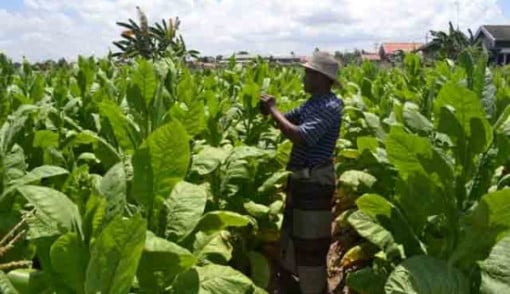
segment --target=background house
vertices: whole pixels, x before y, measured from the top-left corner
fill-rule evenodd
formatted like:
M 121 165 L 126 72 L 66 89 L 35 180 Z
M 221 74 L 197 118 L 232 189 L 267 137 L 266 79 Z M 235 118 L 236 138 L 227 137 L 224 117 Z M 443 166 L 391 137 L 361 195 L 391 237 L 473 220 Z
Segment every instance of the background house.
M 392 61 L 396 54 L 401 51 L 405 53 L 409 53 L 414 51 L 419 48 L 423 45 L 423 43 L 413 42 L 402 42 L 398 43 L 382 43 L 379 50 L 379 55 L 381 60 L 384 61 Z
M 493 62 L 497 64 L 504 65 L 510 63 L 510 25 L 485 25 L 480 27 L 475 35 L 475 40 L 480 41 L 483 48 L 486 52 L 490 53 L 490 62 Z
M 364 61 L 376 62 L 377 63 L 381 61 L 381 58 L 379 54 L 377 53 L 362 53 L 361 56 L 361 60 Z

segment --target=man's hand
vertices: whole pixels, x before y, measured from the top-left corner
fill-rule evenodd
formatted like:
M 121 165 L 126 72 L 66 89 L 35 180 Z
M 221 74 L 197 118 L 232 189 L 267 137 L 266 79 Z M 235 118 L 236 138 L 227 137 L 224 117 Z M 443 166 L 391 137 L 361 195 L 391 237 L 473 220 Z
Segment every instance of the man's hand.
M 270 114 L 271 107 L 272 108 L 276 106 L 276 101 L 275 97 L 266 94 L 262 94 L 260 97 L 260 108 L 261 112 L 263 115 L 267 115 Z
M 266 115 L 270 114 L 277 124 L 278 128 L 281 130 L 285 137 L 289 138 L 294 144 L 303 144 L 304 141 L 299 132 L 299 127 L 288 120 L 276 107 L 276 101 L 274 97 L 270 95 L 262 94 L 260 97 L 260 105 L 262 114 Z

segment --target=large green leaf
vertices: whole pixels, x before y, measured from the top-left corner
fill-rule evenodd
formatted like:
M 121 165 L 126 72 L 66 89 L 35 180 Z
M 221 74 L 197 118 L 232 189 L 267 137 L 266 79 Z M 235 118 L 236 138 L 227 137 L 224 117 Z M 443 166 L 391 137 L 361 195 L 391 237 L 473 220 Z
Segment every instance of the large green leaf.
M 453 115 L 462 128 L 466 137 L 483 141 L 481 150 L 475 150 L 479 152 L 488 147 L 492 140 L 492 131 L 479 98 L 475 93 L 468 89 L 452 82 L 444 85 L 440 91 L 437 99 L 434 105 L 436 113 L 440 119 L 436 122 L 440 125 L 448 125 L 452 123 L 450 118 L 449 121 L 442 121 L 445 116 L 439 116 L 442 108 L 453 107 Z M 481 127 L 476 130 L 472 130 L 472 119 L 479 119 Z M 449 135 L 458 135 L 454 133 L 449 133 Z
M 380 141 L 384 141 L 386 138 L 386 133 L 383 128 L 379 117 L 373 113 L 369 112 L 363 112 L 367 125 L 371 128 L 373 133 Z
M 87 243 L 93 238 L 97 236 L 100 232 L 100 230 L 105 222 L 106 213 L 107 199 L 94 194 L 92 194 L 87 201 L 85 210 L 84 225 L 84 233 L 85 239 Z
M 146 221 L 137 216 L 129 219 L 125 219 L 118 215 L 107 225 L 93 245 L 90 256 L 90 261 L 87 268 L 85 288 L 85 293 L 128 293 L 133 281 L 145 243 L 146 231 Z
M 210 264 L 202 267 L 197 267 L 187 272 L 179 277 L 172 287 L 173 293 L 186 293 L 193 294 L 204 293 L 215 294 L 232 293 L 247 294 L 259 291 L 258 293 L 264 293 L 257 287 L 253 283 L 250 279 L 238 271 L 230 267 L 214 264 Z
M 403 115 L 405 124 L 412 130 L 416 132 L 430 133 L 433 129 L 433 124 L 424 116 L 419 112 L 419 107 L 415 104 L 407 101 L 404 105 Z
M 121 148 L 123 152 L 130 154 L 134 151 L 139 143 L 139 136 L 137 132 L 133 126 L 129 121 L 122 111 L 119 105 L 112 101 L 108 100 L 103 100 L 99 106 L 99 111 L 102 116 L 106 117 L 109 121 L 117 142 L 117 145 Z
M 106 209 L 106 221 L 111 220 L 115 215 L 122 214 L 126 201 L 127 182 L 125 169 L 123 161 L 113 166 L 104 176 L 101 181 L 99 186 L 99 190 L 102 195 L 106 197 L 107 202 Z
M 6 294 L 18 294 L 18 292 L 9 279 L 6 274 L 2 271 L 0 271 L 0 292 Z
M 422 256 L 416 256 L 406 260 L 394 269 L 388 278 L 385 287 L 385 292 L 388 294 L 461 294 L 469 293 L 469 283 L 465 276 L 457 269 L 449 266 L 444 261 L 428 256 L 420 255 Z
M 170 112 L 172 117 L 180 121 L 185 127 L 187 131 L 190 136 L 195 136 L 200 134 L 206 127 L 206 122 L 204 106 L 204 102 L 201 100 L 196 98 L 191 100 L 191 102 L 187 104 L 174 104 Z
M 341 183 L 343 185 L 351 187 L 357 190 L 361 188 L 371 188 L 377 180 L 375 177 L 370 174 L 363 171 L 353 170 L 349 170 L 342 173 L 339 180 Z
M 59 134 L 56 132 L 49 130 L 40 130 L 35 132 L 33 142 L 33 147 L 45 148 L 54 147 L 54 148 L 58 147 L 59 143 Z
M 420 234 L 423 231 L 429 217 L 439 215 L 448 217 L 450 213 L 449 208 L 454 207 L 454 198 L 446 193 L 436 185 L 429 175 L 416 173 L 409 176 L 408 181 L 397 181 L 397 193 L 395 200 L 415 232 Z M 456 213 L 452 217 L 456 217 Z
M 177 122 L 171 122 L 159 128 L 151 134 L 136 152 L 133 159 L 134 177 L 134 196 L 141 204 L 145 205 L 147 211 L 152 211 L 154 203 L 155 197 L 167 198 L 176 184 L 184 178 L 187 172 L 190 159 L 189 138 L 183 126 Z
M 268 286 L 270 279 L 270 270 L 269 263 L 265 256 L 252 250 L 249 254 L 251 273 L 251 278 L 256 285 L 262 288 L 266 288 Z
M 43 165 L 44 166 L 37 167 L 32 170 L 26 174 L 22 177 L 16 179 L 9 184 L 10 187 L 5 191 L 4 190 L 4 195 L 10 192 L 17 187 L 31 183 L 35 183 L 43 179 L 62 175 L 70 173 L 67 170 L 57 166 Z
M 377 219 L 370 216 L 359 210 L 358 210 L 349 215 L 348 220 L 349 224 L 363 237 L 386 252 L 394 249 L 397 245 L 390 231 L 386 229 L 377 222 Z
M 40 270 L 30 269 L 18 269 L 12 270 L 8 272 L 7 276 L 12 284 L 16 289 L 19 293 L 23 294 L 27 293 L 28 294 L 51 293 L 50 280 L 49 275 L 45 272 Z M 52 289 L 59 293 L 71 293 L 66 289 L 59 289 L 57 286 Z M 2 292 L 6 289 L 2 289 L 1 282 L 0 283 L 0 293 L 9 293 L 8 291 Z
M 444 85 L 438 95 L 435 105 L 435 110 L 438 115 L 441 108 L 450 106 L 454 108 L 454 114 L 460 123 L 463 129 L 468 137 L 471 133 L 470 120 L 475 117 L 480 118 L 485 118 L 485 114 L 480 100 L 475 93 L 468 89 L 452 82 Z
M 252 216 L 258 218 L 262 218 L 266 217 L 269 213 L 271 208 L 265 205 L 259 204 L 255 202 L 250 200 L 243 203 L 243 206 L 247 213 Z
M 224 229 L 228 227 L 243 227 L 253 223 L 253 219 L 250 218 L 231 211 L 213 211 L 205 214 L 201 218 L 195 229 L 197 231 L 202 231 L 207 233 L 211 233 L 215 231 L 219 231 Z
M 281 185 L 284 184 L 291 172 L 287 171 L 278 171 L 266 180 L 264 182 L 261 186 L 257 189 L 259 193 L 263 193 L 272 192 L 276 190 L 277 189 L 276 185 L 279 184 Z
M 17 188 L 19 192 L 37 209 L 36 218 L 39 213 L 43 221 L 47 220 L 55 224 L 60 231 L 65 233 L 76 229 L 81 230 L 81 218 L 77 206 L 64 194 L 56 190 L 50 188 L 39 186 L 28 185 Z
M 219 263 L 225 263 L 229 262 L 232 257 L 233 248 L 229 241 L 230 235 L 229 231 L 220 231 L 207 234 L 203 232 L 197 232 L 193 245 L 193 253 L 198 260 L 206 260 L 213 261 Z
M 507 235 L 510 234 L 510 189 L 506 189 L 484 195 L 481 200 L 471 212 L 463 217 L 461 221 L 463 234 L 461 236 L 458 245 L 451 258 L 451 262 L 455 263 L 464 268 L 470 268 L 476 261 L 485 259 L 489 254 L 492 247 Z
M 358 293 L 375 294 L 380 294 L 384 293 L 384 288 L 387 278 L 387 274 L 380 272 L 374 270 L 374 269 L 368 267 L 357 271 L 349 272 L 346 279 L 346 283 L 350 289 L 357 291 Z
M 84 293 L 85 275 L 89 257 L 87 249 L 76 233 L 67 233 L 58 238 L 51 247 L 50 251 L 50 255 L 52 266 L 55 270 L 63 279 L 71 289 L 72 289 L 77 293 Z
M 432 150 L 430 142 L 427 138 L 423 138 L 418 136 L 405 133 L 401 128 L 393 127 L 388 136 L 386 142 L 386 148 L 390 162 L 395 165 L 401 176 L 405 179 L 412 173 L 417 172 L 425 173 L 425 172 L 420 160 L 422 158 L 432 158 Z
M 157 88 L 158 83 L 155 71 L 153 65 L 148 61 L 144 59 L 139 59 L 136 67 L 132 74 L 132 82 L 139 90 L 140 95 L 142 96 L 147 106 L 151 103 Z
M 507 236 L 498 242 L 492 249 L 488 258 L 483 261 L 479 262 L 480 267 L 482 271 L 481 288 L 481 293 L 503 293 L 510 289 L 510 236 Z
M 199 276 L 197 270 L 194 268 L 192 268 L 187 271 L 179 275 L 172 284 L 170 293 L 175 294 L 185 293 L 190 294 L 197 294 L 201 293 Z
M 397 207 L 381 196 L 373 194 L 365 194 L 356 201 L 358 208 L 365 214 L 373 219 L 376 219 L 379 224 L 387 230 L 391 232 L 395 241 L 398 243 L 403 245 L 407 256 L 415 255 L 425 252 L 423 247 L 416 235 L 408 223 L 406 219 L 402 214 Z M 381 236 L 386 244 L 391 240 L 380 231 Z
M 196 225 L 199 221 L 204 211 L 207 199 L 207 194 L 204 186 L 200 186 L 184 182 L 179 182 L 172 191 L 169 198 L 164 201 L 168 211 L 167 222 L 165 233 L 168 240 L 173 241 L 177 241 L 188 234 Z
M 187 250 L 174 243 L 158 237 L 148 230 L 143 253 L 138 267 L 137 276 L 142 288 L 154 292 L 160 291 L 170 284 L 176 275 L 188 269 L 195 264 L 196 260 L 194 256 Z
M 199 153 L 193 156 L 191 171 L 197 172 L 200 175 L 206 175 L 211 173 L 214 171 L 224 162 L 228 155 L 228 151 L 222 148 L 217 148 L 209 146 L 205 146 Z

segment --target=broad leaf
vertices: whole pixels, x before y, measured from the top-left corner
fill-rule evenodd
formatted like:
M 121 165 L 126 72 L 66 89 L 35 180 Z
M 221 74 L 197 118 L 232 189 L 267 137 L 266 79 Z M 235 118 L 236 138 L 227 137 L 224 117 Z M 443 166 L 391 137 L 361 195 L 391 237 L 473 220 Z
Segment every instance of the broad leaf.
M 92 194 L 87 201 L 85 210 L 84 225 L 84 233 L 87 244 L 92 238 L 97 236 L 100 232 L 100 230 L 105 222 L 107 202 L 106 198 L 102 197 Z
M 33 143 L 33 147 L 46 148 L 52 147 L 56 148 L 59 144 L 59 140 L 58 142 L 59 137 L 58 133 L 48 130 L 40 130 L 35 132 Z
M 50 255 L 52 266 L 58 274 L 60 274 L 63 279 L 71 289 L 72 289 L 77 293 L 84 293 L 85 275 L 88 262 L 88 251 L 82 242 L 78 237 L 76 233 L 67 233 L 56 240 L 51 247 Z
M 154 197 L 167 198 L 176 184 L 184 178 L 187 172 L 190 157 L 190 153 L 188 140 L 189 138 L 185 130 L 182 125 L 176 122 L 171 122 L 159 128 L 151 134 L 136 152 L 133 159 L 134 177 L 134 196 L 141 204 L 145 205 L 147 211 L 152 211 L 155 199 Z
M 40 293 L 50 293 L 52 287 L 50 287 L 50 279 L 49 275 L 45 272 L 40 270 L 30 269 L 16 269 L 8 272 L 7 276 L 10 281 L 17 291 L 22 294 L 27 293 L 33 294 Z M 61 289 L 57 287 L 53 287 L 53 289 L 60 293 L 69 293 L 68 289 Z M 0 289 L 0 293 L 9 293 L 8 291 L 4 292 L 6 290 L 1 287 L 2 282 L 0 281 Z M 0 280 L 3 279 L 0 276 Z
M 262 218 L 266 216 L 267 216 L 271 209 L 267 206 L 253 202 L 254 201 L 246 201 L 243 205 L 244 208 L 248 213 L 250 215 L 257 218 Z
M 122 148 L 123 152 L 130 153 L 135 150 L 139 140 L 137 132 L 131 124 L 118 105 L 112 101 L 105 100 L 100 103 L 99 109 L 101 116 L 108 118 L 109 121 L 116 138 L 118 146 Z
M 200 175 L 206 175 L 211 173 L 217 169 L 220 165 L 226 159 L 228 155 L 228 151 L 222 148 L 217 148 L 209 146 L 206 146 L 196 155 L 193 156 L 191 171 L 197 172 Z
M 412 130 L 416 132 L 430 133 L 433 129 L 433 124 L 424 116 L 420 113 L 417 105 L 413 103 L 407 102 L 404 105 L 403 115 L 405 124 Z
M 468 281 L 461 271 L 452 267 L 449 267 L 447 263 L 441 260 L 431 257 L 422 255 L 410 258 L 406 260 L 394 269 L 388 278 L 385 287 L 385 293 L 391 294 L 460 294 L 469 293 L 469 285 Z
M 366 214 L 359 210 L 358 210 L 349 215 L 348 220 L 349 224 L 363 237 L 386 252 L 396 247 L 397 245 L 390 231 L 389 231 L 379 224 L 376 219 Z
M 56 225 L 59 230 L 64 233 L 76 229 L 81 230 L 81 218 L 77 206 L 64 194 L 56 190 L 50 188 L 39 186 L 26 185 L 18 188 L 21 194 L 35 207 L 37 211 L 36 215 L 41 214 L 40 220 L 45 221 L 49 221 Z
M 376 220 L 382 227 L 391 232 L 395 241 L 404 246 L 406 255 L 409 256 L 419 254 L 425 252 L 425 251 L 422 245 L 405 218 L 397 208 L 387 200 L 379 195 L 371 194 L 365 194 L 359 198 L 356 202 L 359 209 L 368 216 Z M 383 234 L 380 235 L 384 238 L 385 245 L 390 240 Z
M 377 180 L 375 177 L 368 173 L 362 171 L 354 170 L 349 170 L 342 173 L 342 174 L 339 179 L 342 184 L 353 188 L 358 191 L 358 188 L 371 188 Z
M 357 143 L 358 151 L 359 149 L 362 153 L 364 150 L 368 150 L 375 153 L 376 152 L 379 145 L 379 144 L 376 138 L 372 137 L 358 137 L 357 139 Z
M 132 82 L 139 90 L 141 95 L 145 101 L 145 105 L 149 105 L 153 98 L 157 88 L 157 80 L 153 65 L 148 61 L 143 59 L 139 59 L 136 67 L 132 74 Z
M 510 234 L 510 189 L 506 189 L 484 195 L 481 200 L 472 211 L 461 219 L 462 231 L 463 233 L 460 238 L 458 245 L 451 258 L 451 262 L 458 263 L 460 267 L 469 268 L 475 261 L 485 259 L 489 254 L 492 247 L 507 235 Z
M 262 288 L 266 288 L 268 286 L 270 279 L 270 269 L 268 261 L 265 256 L 252 250 L 249 254 L 251 273 L 251 278 L 256 285 Z
M 432 149 L 429 140 L 418 136 L 405 133 L 402 129 L 394 127 L 391 130 L 386 142 L 386 146 L 390 162 L 394 164 L 402 178 L 406 179 L 412 172 L 420 172 L 425 173 L 425 172 L 419 158 L 432 158 Z
M 283 184 L 287 178 L 290 173 L 291 172 L 285 171 L 280 171 L 275 173 L 270 177 L 258 188 L 258 192 L 261 193 L 265 193 L 270 192 L 275 190 L 276 188 L 275 186 L 278 184 Z
M 452 218 L 457 218 L 454 199 L 437 186 L 435 182 L 426 174 L 420 174 L 416 173 L 409 176 L 408 181 L 397 181 L 397 193 L 395 201 L 401 209 L 414 231 L 420 234 L 423 231 L 429 217 L 437 215 L 448 216 Z M 449 208 L 455 210 L 454 215 L 448 215 L 452 212 Z
M 480 269 L 482 270 L 481 286 L 480 293 L 503 293 L 510 289 L 510 236 L 507 236 L 497 243 L 492 249 L 488 258 L 483 261 L 479 262 Z
M 126 184 L 127 183 L 126 174 L 123 161 L 113 166 L 104 176 L 101 181 L 99 186 L 99 190 L 101 194 L 105 196 L 107 201 L 106 209 L 106 221 L 110 220 L 117 215 L 122 214 L 122 212 L 126 203 L 126 193 L 127 189 Z
M 104 229 L 95 242 L 91 250 L 90 261 L 87 268 L 85 290 L 86 293 L 128 293 L 134 278 L 145 243 L 146 229 L 146 221 L 138 217 L 127 219 L 117 216 Z
M 387 277 L 384 273 L 378 272 L 371 268 L 367 267 L 347 274 L 346 283 L 350 289 L 357 291 L 359 293 L 381 294 L 384 293 L 384 288 L 386 281 Z
M 160 291 L 170 284 L 176 275 L 185 271 L 195 264 L 196 260 L 194 256 L 187 250 L 174 243 L 158 237 L 148 230 L 147 235 L 141 259 L 138 267 L 137 276 L 142 288 L 156 292 Z
M 201 218 L 195 229 L 197 231 L 202 231 L 206 233 L 211 233 L 215 231 L 219 231 L 224 229 L 228 227 L 243 227 L 248 225 L 254 221 L 250 218 L 239 214 L 234 212 L 226 211 L 214 211 L 207 213 Z
M 18 187 L 24 185 L 40 181 L 42 179 L 53 177 L 66 174 L 70 173 L 67 170 L 57 166 L 43 165 L 44 166 L 37 167 L 32 170 L 22 177 L 15 180 L 10 184 L 12 188 Z M 5 192 L 4 193 L 10 192 L 10 189 Z
M 18 292 L 9 279 L 6 274 L 2 271 L 0 271 L 0 292 L 6 294 L 18 294 Z
M 226 291 L 230 293 L 248 294 L 256 291 L 260 291 L 258 287 L 256 287 L 250 279 L 238 271 L 230 267 L 213 264 L 210 264 L 202 267 L 197 267 L 187 272 L 179 277 L 172 287 L 173 293 L 183 293 L 196 294 L 201 293 L 222 294 Z
M 204 186 L 200 186 L 184 182 L 179 182 L 174 188 L 168 199 L 166 199 L 164 203 L 168 210 L 167 223 L 165 233 L 168 240 L 173 241 L 177 241 L 188 234 L 196 225 L 199 221 L 204 211 L 207 199 L 207 194 Z
M 439 92 L 435 105 L 436 113 L 438 115 L 443 107 L 453 107 L 453 114 L 463 130 L 467 138 L 471 137 L 471 139 L 483 140 L 482 150 L 476 150 L 480 152 L 488 147 L 492 140 L 492 131 L 479 98 L 475 93 L 466 88 L 454 83 L 446 83 Z M 478 119 L 480 122 L 480 126 L 476 131 L 472 129 L 472 119 Z M 442 122 L 443 116 L 439 116 L 438 123 L 444 125 L 450 122 Z
M 218 263 L 225 263 L 229 262 L 232 257 L 233 248 L 229 241 L 230 235 L 228 231 L 221 231 L 208 234 L 201 232 L 197 232 L 193 245 L 193 253 L 198 260 L 204 260 L 204 259 Z
M 170 112 L 172 117 L 180 121 L 190 136 L 194 136 L 199 135 L 202 131 L 206 129 L 205 113 L 203 101 L 195 98 L 188 104 L 174 104 Z

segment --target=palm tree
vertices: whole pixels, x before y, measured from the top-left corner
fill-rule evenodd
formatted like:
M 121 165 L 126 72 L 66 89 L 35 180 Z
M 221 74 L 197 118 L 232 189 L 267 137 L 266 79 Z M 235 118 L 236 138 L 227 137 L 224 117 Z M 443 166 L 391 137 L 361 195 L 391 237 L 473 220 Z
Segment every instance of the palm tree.
M 452 59 L 456 59 L 463 50 L 469 47 L 475 47 L 479 45 L 476 41 L 470 28 L 469 30 L 468 28 L 469 36 L 468 36 L 458 29 L 455 29 L 452 23 L 449 22 L 449 32 L 439 31 L 435 31 L 431 30 L 430 32 L 433 38 L 434 39 L 422 48 L 420 50 L 429 52 L 432 56 L 437 57 L 441 59 L 447 58 Z
M 111 55 L 114 57 L 130 59 L 136 56 L 141 56 L 146 59 L 156 59 L 170 54 L 177 57 L 182 58 L 190 56 L 197 57 L 200 52 L 193 50 L 187 50 L 184 40 L 182 35 L 177 36 L 177 31 L 180 25 L 180 21 L 178 17 L 171 19 L 167 22 L 163 19 L 161 23 L 157 23 L 153 26 L 149 26 L 147 18 L 144 12 L 137 6 L 140 25 L 131 19 L 127 22 L 117 22 L 117 25 L 126 28 L 121 34 L 123 39 L 119 41 L 114 41 L 113 44 L 121 50 Z

